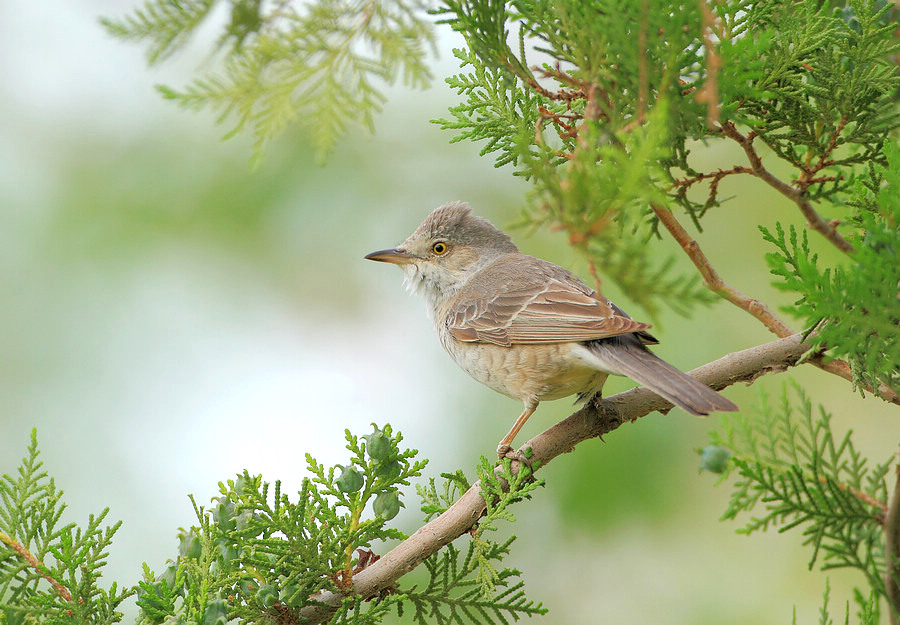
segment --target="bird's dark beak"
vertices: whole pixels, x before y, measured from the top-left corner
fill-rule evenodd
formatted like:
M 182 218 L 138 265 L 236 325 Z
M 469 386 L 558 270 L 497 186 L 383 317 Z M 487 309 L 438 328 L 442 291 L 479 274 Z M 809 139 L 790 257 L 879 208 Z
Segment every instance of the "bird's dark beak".
M 401 265 L 410 263 L 414 261 L 416 257 L 404 250 L 397 248 L 392 248 L 373 252 L 366 255 L 364 259 Z

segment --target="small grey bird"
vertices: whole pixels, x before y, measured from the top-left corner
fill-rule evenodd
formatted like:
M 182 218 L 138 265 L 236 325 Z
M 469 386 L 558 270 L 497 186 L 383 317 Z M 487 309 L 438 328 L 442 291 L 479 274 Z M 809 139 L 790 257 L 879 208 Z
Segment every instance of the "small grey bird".
M 496 450 L 501 457 L 509 453 L 514 438 L 541 401 L 557 399 L 575 394 L 583 401 L 601 390 L 609 374 L 631 377 L 670 402 L 695 415 L 706 415 L 713 411 L 737 411 L 736 404 L 654 355 L 645 345 L 659 343 L 648 331 L 649 325 L 633 320 L 610 301 L 602 298 L 565 268 L 520 252 L 509 236 L 481 217 L 476 217 L 466 203 L 451 202 L 436 208 L 400 246 L 367 254 L 366 259 L 396 264 L 404 270 L 408 287 L 425 296 L 442 345 L 461 368 L 482 384 L 524 403 L 524 410 Z

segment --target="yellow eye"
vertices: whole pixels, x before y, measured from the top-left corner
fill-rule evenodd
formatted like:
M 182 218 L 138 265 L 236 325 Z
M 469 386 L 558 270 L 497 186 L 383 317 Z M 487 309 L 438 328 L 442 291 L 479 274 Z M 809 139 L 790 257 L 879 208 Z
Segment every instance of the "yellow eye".
M 445 243 L 441 242 L 437 242 L 433 244 L 432 249 L 433 253 L 437 255 L 443 255 L 448 251 L 448 247 Z

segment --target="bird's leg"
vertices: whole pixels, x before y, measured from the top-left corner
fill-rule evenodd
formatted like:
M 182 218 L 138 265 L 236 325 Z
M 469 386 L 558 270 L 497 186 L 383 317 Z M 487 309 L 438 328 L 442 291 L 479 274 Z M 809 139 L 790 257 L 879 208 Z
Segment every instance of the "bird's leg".
M 497 449 L 497 453 L 500 459 L 505 458 L 511 451 L 511 443 L 529 418 L 535 411 L 538 405 L 538 401 L 526 401 L 524 410 L 505 437 L 499 443 Z M 517 455 L 514 459 L 519 459 Z

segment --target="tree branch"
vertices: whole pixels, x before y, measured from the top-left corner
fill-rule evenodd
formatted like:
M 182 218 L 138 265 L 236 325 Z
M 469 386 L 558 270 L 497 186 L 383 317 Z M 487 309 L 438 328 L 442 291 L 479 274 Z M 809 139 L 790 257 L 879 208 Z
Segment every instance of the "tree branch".
M 719 125 L 724 135 L 736 141 L 743 149 L 749 160 L 752 172 L 756 176 L 796 203 L 806 219 L 809 226 L 821 234 L 839 249 L 848 254 L 855 252 L 855 248 L 828 222 L 818 214 L 806 195 L 805 190 L 789 185 L 775 176 L 765 168 L 752 143 L 755 134 L 751 133 L 746 136 L 737 131 L 733 123 L 725 122 Z
M 700 9 L 703 16 L 703 32 L 702 36 L 706 55 L 706 68 L 707 74 L 705 84 L 694 95 L 695 101 L 707 105 L 707 127 L 712 130 L 717 127 L 719 123 L 721 106 L 718 91 L 718 85 L 717 78 L 722 66 L 722 61 L 717 49 L 713 35 L 716 35 L 719 41 L 724 39 L 720 30 L 716 28 L 718 20 L 706 0 L 699 0 Z
M 884 576 L 885 592 L 889 603 L 890 623 L 894 625 L 898 623 L 897 615 L 900 611 L 900 563 L 900 467 L 899 465 L 895 488 L 890 500 L 888 511 L 885 517 L 884 527 L 885 543 L 885 557 L 886 563 Z
M 369 597 L 390 588 L 400 577 L 413 570 L 427 558 L 469 530 L 477 521 L 486 507 L 477 482 L 442 514 L 425 525 L 374 563 L 353 577 L 353 589 L 356 594 Z M 531 449 L 530 461 L 541 468 L 559 455 L 573 450 L 578 443 L 591 438 L 601 437 L 627 422 L 632 422 L 654 411 L 668 411 L 673 405 L 646 388 L 638 387 L 604 399 L 596 396 L 581 409 L 524 444 L 521 449 Z M 766 373 L 783 371 L 796 364 L 811 345 L 798 334 L 727 355 L 691 371 L 693 377 L 717 390 L 742 381 L 750 382 Z M 301 610 L 301 616 L 311 623 L 320 623 L 329 619 L 344 598 L 340 593 L 324 592 L 319 595 L 320 606 L 309 606 Z
M 790 336 L 793 332 L 764 302 L 747 296 L 725 283 L 700 248 L 696 240 L 692 238 L 670 210 L 657 204 L 653 203 L 651 207 L 658 219 L 666 228 L 692 261 L 702 276 L 707 287 L 728 301 L 751 314 L 760 321 L 772 332 L 780 337 Z M 848 381 L 853 381 L 852 372 L 847 362 L 839 359 L 826 360 L 821 354 L 816 354 L 807 359 L 810 363 L 824 371 L 838 376 Z M 871 386 L 862 385 L 866 391 L 878 395 L 885 400 L 900 406 L 900 396 L 884 384 L 879 384 L 877 392 Z
M 789 336 L 794 332 L 782 321 L 762 302 L 747 296 L 725 283 L 704 254 L 697 243 L 677 220 L 672 212 L 664 207 L 652 202 L 651 207 L 657 217 L 679 244 L 695 265 L 702 276 L 707 287 L 733 304 L 748 312 L 760 321 L 772 332 L 780 337 Z

